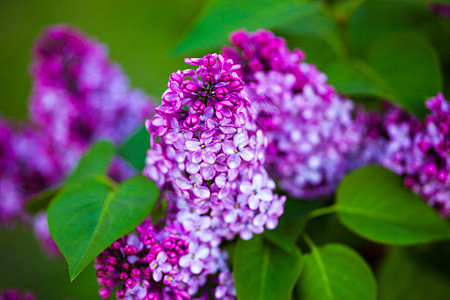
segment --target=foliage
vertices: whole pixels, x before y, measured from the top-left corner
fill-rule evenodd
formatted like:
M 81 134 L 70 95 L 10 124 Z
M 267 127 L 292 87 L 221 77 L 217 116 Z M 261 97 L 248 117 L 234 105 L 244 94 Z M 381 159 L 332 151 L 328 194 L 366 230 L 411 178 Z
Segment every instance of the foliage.
M 381 167 L 367 166 L 350 174 L 341 182 L 334 199 L 326 201 L 302 202 L 297 199 L 287 199 L 284 213 L 275 230 L 266 232 L 248 241 L 237 240 L 233 254 L 233 270 L 238 299 L 377 299 L 377 280 L 380 299 L 416 298 L 431 297 L 438 300 L 448 294 L 449 273 L 426 265 L 411 253 L 411 249 L 399 246 L 448 242 L 450 238 L 449 222 L 440 218 L 420 197 L 405 189 L 399 176 Z M 216 0 L 207 2 L 194 19 L 194 9 L 189 10 L 189 17 L 194 20 L 172 51 L 173 56 L 188 53 L 205 53 L 226 43 L 227 35 L 233 30 L 240 28 L 252 30 L 262 27 L 272 29 L 286 38 L 291 47 L 298 46 L 304 50 L 309 61 L 317 64 L 337 90 L 367 105 L 389 99 L 420 117 L 424 116 L 424 100 L 440 91 L 450 92 L 449 68 L 450 60 L 450 49 L 447 43 L 450 30 L 449 20 L 442 20 L 430 13 L 423 1 L 322 1 L 266 0 L 261 2 Z M 154 183 L 139 174 L 119 184 L 108 178 L 105 173 L 114 154 L 118 153 L 137 170 L 143 170 L 149 135 L 143 127 L 118 149 L 108 142 L 99 142 L 92 147 L 63 185 L 42 192 L 27 204 L 27 211 L 36 213 L 48 207 L 50 232 L 69 265 L 70 277 L 73 281 L 88 264 L 106 247 L 118 238 L 131 231 L 151 212 L 158 198 L 158 190 Z M 315 245 L 311 240 L 317 240 L 307 225 L 324 219 L 327 214 L 336 214 L 337 222 L 365 241 L 364 245 L 382 244 L 387 253 L 379 265 L 368 265 L 365 249 L 353 249 L 340 243 L 322 241 L 325 245 Z M 154 72 L 147 81 L 156 78 L 157 86 L 161 84 L 179 59 L 175 57 L 168 59 L 165 54 L 175 41 L 160 37 L 159 41 L 166 46 L 156 56 L 170 62 L 164 72 Z M 139 63 L 130 59 L 126 63 L 133 79 L 146 74 Z M 184 6 L 171 14 L 166 6 L 166 16 L 173 21 L 183 15 Z M 164 31 L 165 35 L 181 31 L 187 20 L 187 16 L 170 30 Z M 135 56 L 144 55 L 143 48 L 149 49 L 150 38 L 140 48 Z M 141 32 L 127 42 L 138 42 L 146 36 Z M 159 24 L 152 24 L 152 28 L 139 28 L 146 32 L 160 29 Z M 105 28 L 97 32 L 114 40 Z M 18 107 L 5 109 L 8 113 L 20 111 Z M 110 45 L 115 49 L 114 43 L 123 44 L 118 38 Z M 163 89 L 150 87 L 155 94 Z M 318 231 L 329 230 L 324 224 Z M 426 254 L 432 256 L 434 252 L 427 249 Z M 146 23 L 142 21 L 137 25 L 144 27 Z M 120 16 L 121 12 L 114 10 L 115 14 Z M 21 94 L 11 90 L 11 94 Z

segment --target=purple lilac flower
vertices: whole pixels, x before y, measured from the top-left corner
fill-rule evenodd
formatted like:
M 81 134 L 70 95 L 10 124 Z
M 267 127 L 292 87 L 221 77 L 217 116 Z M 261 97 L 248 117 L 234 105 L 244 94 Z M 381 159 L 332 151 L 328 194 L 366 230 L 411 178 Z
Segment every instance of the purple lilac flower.
M 302 198 L 314 198 L 331 195 L 340 180 L 350 169 L 350 156 L 357 148 L 362 138 L 362 126 L 353 116 L 355 108 L 352 102 L 338 94 L 332 86 L 328 85 L 326 75 L 318 71 L 314 65 L 304 62 L 305 54 L 300 50 L 290 51 L 282 38 L 274 36 L 271 32 L 263 30 L 251 33 L 241 30 L 230 35 L 232 47 L 228 46 L 223 49 L 224 56 L 231 58 L 242 65 L 241 69 L 246 86 L 245 91 L 252 100 L 252 108 L 258 128 L 262 129 L 268 140 L 266 155 L 266 166 L 269 172 L 278 182 L 280 187 L 294 196 Z
M 68 170 L 76 165 L 79 158 L 91 143 L 100 139 L 106 139 L 118 143 L 124 141 L 128 135 L 138 128 L 143 120 L 150 115 L 153 105 L 149 98 L 140 91 L 131 89 L 127 78 L 119 67 L 109 60 L 106 48 L 98 42 L 87 37 L 77 29 L 62 25 L 58 25 L 45 30 L 36 42 L 33 54 L 34 61 L 30 67 L 34 83 L 30 106 L 31 120 L 46 131 L 64 151 L 61 155 L 65 154 L 65 162 Z
M 13 166 L 14 157 L 13 138 L 13 130 L 7 122 L 1 119 L 0 120 L 0 196 L 1 194 L 0 203 L 0 224 L 6 224 L 10 222 L 12 218 L 20 214 L 22 210 L 22 204 L 20 195 L 17 189 L 17 182 L 12 175 L 14 173 Z
M 0 162 L 3 166 L 0 175 L 0 222 L 5 225 L 15 218 L 21 218 L 25 217 L 23 206 L 27 199 L 41 190 L 58 182 L 61 171 L 61 167 L 52 140 L 41 132 L 37 132 L 30 125 L 17 129 L 13 129 L 1 121 L 0 126 L 0 135 L 2 135 L 2 143 L 0 152 Z
M 7 162 L 15 162 L 5 168 L 7 175 L 0 174 L 0 219 L 2 223 L 15 216 L 23 214 L 22 206 L 30 196 L 59 183 L 70 173 L 86 150 L 92 143 L 101 139 L 107 139 L 117 144 L 121 143 L 142 124 L 145 118 L 149 116 L 154 105 L 142 92 L 129 87 L 128 80 L 120 68 L 108 59 L 106 48 L 74 28 L 68 26 L 61 25 L 47 28 L 37 40 L 33 53 L 33 61 L 30 69 L 33 80 L 33 92 L 31 97 L 30 110 L 31 124 L 11 134 L 0 125 L 0 134 L 2 138 L 2 149 L 0 155 L 0 164 Z M 108 175 L 115 180 L 122 181 L 137 172 L 116 156 L 111 164 Z M 55 248 L 44 225 L 45 217 L 41 215 L 32 220 L 38 238 L 50 254 Z M 14 154 L 14 159 L 6 158 Z M 4 141 L 12 140 L 3 146 Z
M 104 299 L 108 298 L 113 290 L 117 288 L 116 299 L 189 299 L 197 293 L 198 289 L 206 283 L 208 275 L 212 275 L 221 269 L 217 266 L 210 266 L 211 262 L 222 261 L 222 257 L 226 257 L 226 252 L 222 251 L 216 246 L 203 242 L 190 232 L 185 229 L 182 224 L 169 215 L 166 224 L 160 222 L 156 225 L 152 225 L 151 218 L 147 219 L 136 229 L 137 233 L 131 233 L 115 242 L 101 253 L 96 259 L 96 265 L 98 281 L 102 287 L 99 291 L 100 296 Z
M 437 209 L 443 217 L 448 217 L 450 213 L 450 139 L 450 103 L 444 99 L 442 93 L 427 100 L 426 106 L 430 111 L 423 123 L 407 112 L 398 107 L 391 104 L 386 104 L 384 110 L 376 122 L 368 124 L 369 130 L 376 133 L 379 137 L 379 143 L 382 155 L 378 160 L 381 165 L 404 177 L 404 184 L 425 199 L 429 204 Z
M 201 241 L 219 244 L 222 238 L 231 239 L 237 234 L 246 239 L 250 239 L 253 233 L 262 233 L 265 227 L 272 229 L 276 227 L 278 217 L 283 213 L 285 198 L 273 194 L 275 185 L 263 167 L 266 142 L 263 132 L 257 128 L 253 120 L 250 100 L 244 91 L 244 83 L 239 74 L 240 66 L 218 54 L 209 54 L 201 58 L 185 59 L 186 63 L 193 65 L 197 68 L 174 72 L 168 81 L 168 89 L 162 94 L 162 104 L 156 108 L 156 115 L 145 123 L 150 134 L 152 147 L 148 150 L 144 174 L 154 180 L 162 190 L 166 200 L 175 200 L 178 211 L 177 218 L 189 230 L 195 227 L 202 228 L 198 233 Z M 203 215 L 202 221 L 208 223 L 198 223 L 197 215 Z M 186 257 L 182 261 L 187 265 L 192 262 Z M 265 216 L 254 220 L 259 215 Z M 155 143 L 156 136 L 160 140 Z
M 1 292 L 0 293 L 0 300 L 34 300 L 36 299 L 34 295 L 30 292 L 26 292 L 22 293 L 18 290 L 16 289 L 8 289 Z
M 236 299 L 236 291 L 234 285 L 234 281 L 232 272 L 226 271 L 219 274 L 218 279 L 219 284 L 216 288 L 214 293 L 215 299 L 229 300 L 233 300 Z

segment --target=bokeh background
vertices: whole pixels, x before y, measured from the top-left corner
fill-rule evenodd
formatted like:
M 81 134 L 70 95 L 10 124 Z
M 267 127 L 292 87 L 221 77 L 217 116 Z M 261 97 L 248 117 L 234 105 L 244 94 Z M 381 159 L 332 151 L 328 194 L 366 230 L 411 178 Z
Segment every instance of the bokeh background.
M 61 1 L 0 0 L 0 113 L 4 116 L 18 121 L 25 120 L 28 114 L 27 103 L 32 88 L 28 69 L 33 41 L 45 26 L 61 23 L 72 24 L 108 46 L 111 59 L 123 67 L 132 84 L 158 99 L 164 90 L 170 73 L 184 67 L 183 56 L 200 56 L 212 51 L 218 51 L 231 30 L 245 27 L 250 30 L 261 28 L 274 29 L 276 33 L 286 38 L 289 46 L 303 48 L 308 60 L 318 65 L 319 69 L 327 73 L 331 82 L 341 91 L 369 106 L 375 105 L 380 98 L 393 96 L 380 86 L 380 78 L 391 84 L 400 103 L 421 115 L 420 104 L 440 91 L 450 98 L 450 19 L 431 12 L 426 1 L 413 0 L 331 1 L 270 0 L 254 1 L 242 0 L 214 1 L 192 0 L 152 1 L 148 0 L 95 0 Z M 98 299 L 96 278 L 92 267 L 88 267 L 75 282 L 70 283 L 66 264 L 63 259 L 53 260 L 45 256 L 34 239 L 31 229 L 24 225 L 18 225 L 11 228 L 0 230 L 0 288 L 13 287 L 33 291 L 39 299 Z M 450 246 L 442 243 L 409 249 L 397 248 L 385 253 L 387 258 L 380 262 L 376 256 L 373 263 L 377 268 L 381 299 L 448 299 L 450 292 Z M 317 227 L 328 226 L 330 230 L 321 238 L 322 242 L 339 240 L 358 248 L 359 239 L 341 227 L 331 218 Z M 401 63 L 401 70 L 389 66 Z

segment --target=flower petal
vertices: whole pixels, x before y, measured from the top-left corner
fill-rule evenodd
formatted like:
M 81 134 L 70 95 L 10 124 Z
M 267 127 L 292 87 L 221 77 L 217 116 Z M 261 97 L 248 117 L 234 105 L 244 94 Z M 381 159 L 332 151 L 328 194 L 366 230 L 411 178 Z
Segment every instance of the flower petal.
M 195 139 L 188 139 L 185 144 L 187 149 L 190 151 L 196 151 L 201 149 L 200 146 L 200 141 Z
M 229 167 L 233 169 L 238 168 L 241 162 L 241 159 L 239 155 L 233 154 L 235 155 L 230 155 L 227 160 L 227 164 Z
M 198 187 L 194 187 L 193 190 L 194 195 L 199 198 L 204 199 L 208 198 L 210 196 L 210 192 L 208 188 L 201 186 L 196 186 Z
M 249 148 L 250 147 L 246 147 L 239 150 L 239 155 L 246 161 L 251 161 L 255 156 L 254 151 Z

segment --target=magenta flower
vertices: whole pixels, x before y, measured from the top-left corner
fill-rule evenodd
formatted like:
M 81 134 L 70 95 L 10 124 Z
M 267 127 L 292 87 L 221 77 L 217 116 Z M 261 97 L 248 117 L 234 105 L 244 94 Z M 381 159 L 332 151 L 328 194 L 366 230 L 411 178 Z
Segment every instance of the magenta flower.
M 153 274 L 153 279 L 157 282 L 161 281 L 163 275 L 161 274 L 171 272 L 172 268 L 171 264 L 166 262 L 168 257 L 167 258 L 167 254 L 163 251 L 162 251 L 160 252 L 159 252 L 156 258 L 156 259 L 151 262 L 150 263 L 150 269 L 152 270 Z

